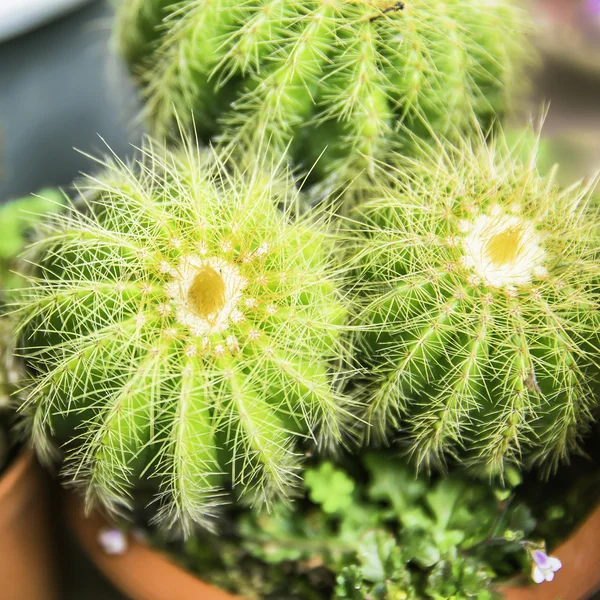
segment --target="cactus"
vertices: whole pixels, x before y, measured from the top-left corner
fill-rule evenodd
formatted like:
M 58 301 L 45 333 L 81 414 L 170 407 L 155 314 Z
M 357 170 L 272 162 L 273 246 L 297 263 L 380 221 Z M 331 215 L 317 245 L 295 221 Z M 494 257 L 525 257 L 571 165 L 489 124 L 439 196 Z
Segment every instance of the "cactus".
M 592 184 L 562 190 L 555 182 L 555 171 L 542 178 L 535 167 L 535 154 L 522 161 L 523 148 L 511 147 L 500 133 L 489 145 L 464 143 L 442 151 L 434 159 L 422 158 L 393 172 L 397 183 L 373 191 L 373 196 L 353 213 L 356 223 L 354 259 L 361 306 L 357 316 L 357 342 L 373 377 L 362 389 L 367 406 L 364 419 L 371 425 L 366 434 L 381 441 L 401 432 L 416 463 L 422 467 L 442 466 L 448 457 L 459 457 L 481 473 L 502 473 L 506 464 L 539 465 L 549 472 L 576 450 L 591 420 L 599 380 L 600 276 L 600 213 L 591 200 Z
M 507 111 L 516 82 L 523 82 L 520 70 L 531 54 L 523 33 L 526 21 L 520 8 L 510 0 L 469 0 L 393 2 L 389 0 L 329 0 L 325 1 L 239 0 L 121 0 L 117 32 L 121 52 L 145 90 L 147 114 L 157 135 L 175 134 L 177 116 L 207 140 L 214 137 L 255 146 L 268 140 L 276 152 L 289 151 L 295 165 L 310 171 L 314 182 L 324 178 L 345 187 L 361 173 L 375 174 L 377 162 L 394 149 L 406 148 L 412 134 L 426 137 L 432 132 L 447 134 L 469 130 L 477 119 L 488 125 L 492 116 Z
M 20 255 L 26 247 L 28 234 L 34 229 L 36 223 L 41 221 L 48 215 L 60 210 L 64 199 L 57 190 L 45 189 L 37 196 L 31 196 L 9 201 L 0 207 L 0 219 L 2 234 L 0 238 L 0 469 L 5 467 L 18 436 L 12 429 L 15 411 L 19 403 L 19 395 L 18 390 L 23 377 L 22 361 L 15 355 L 14 321 L 11 316 L 7 315 L 6 298 L 11 292 L 23 284 L 23 279 L 14 271 L 26 264 L 26 257 Z
M 70 482 L 84 490 L 88 506 L 100 504 L 113 511 L 136 508 L 147 489 L 160 502 L 155 521 L 189 531 L 194 523 L 210 526 L 223 489 L 231 485 L 240 496 L 255 503 L 288 496 L 295 484 L 300 461 L 297 442 L 310 437 L 324 449 L 340 440 L 347 410 L 339 384 L 346 307 L 333 245 L 334 235 L 324 211 L 301 215 L 297 192 L 288 176 L 261 165 L 241 172 L 215 152 L 200 153 L 189 145 L 173 154 L 149 142 L 142 158 L 130 167 L 115 159 L 104 161 L 104 172 L 80 185 L 82 210 L 55 217 L 36 243 L 41 256 L 37 275 L 16 301 L 25 355 L 32 377 L 24 409 L 34 446 L 42 458 L 51 459 L 53 447 L 64 444 L 64 474 Z

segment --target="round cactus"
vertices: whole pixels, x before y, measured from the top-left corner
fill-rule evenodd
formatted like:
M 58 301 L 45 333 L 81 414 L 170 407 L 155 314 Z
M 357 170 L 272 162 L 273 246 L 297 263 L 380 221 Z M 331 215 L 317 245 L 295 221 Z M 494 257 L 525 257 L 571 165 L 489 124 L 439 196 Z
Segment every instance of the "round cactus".
M 231 483 L 242 496 L 256 502 L 286 495 L 294 485 L 300 460 L 295 442 L 311 436 L 322 448 L 339 440 L 347 409 L 337 382 L 346 310 L 326 214 L 300 215 L 297 192 L 288 177 L 260 168 L 242 172 L 224 164 L 217 153 L 200 154 L 189 147 L 175 154 L 147 146 L 144 158 L 133 167 L 108 160 L 103 173 L 81 186 L 81 209 L 56 217 L 38 241 L 39 274 L 18 300 L 24 349 L 32 379 L 24 408 L 36 450 L 44 458 L 59 444 L 64 444 L 66 478 L 86 490 L 88 503 L 99 501 L 110 509 L 139 505 L 138 489 L 149 490 L 162 502 L 155 519 L 170 524 L 209 523 L 213 508 L 219 501 L 219 490 Z
M 599 212 L 590 200 L 589 186 L 563 191 L 554 183 L 554 176 L 540 177 L 533 159 L 521 161 L 522 148 L 510 148 L 501 135 L 489 147 L 482 143 L 443 151 L 440 159 L 416 161 L 394 173 L 398 185 L 374 192 L 373 198 L 354 210 L 358 231 L 354 256 L 362 304 L 358 319 L 358 342 L 374 377 L 365 388 L 367 432 L 380 440 L 401 433 L 418 464 L 428 468 L 456 455 L 484 473 L 501 473 L 506 464 L 537 464 L 551 470 L 575 450 L 591 419 L 600 368 L 600 277 Z
M 267 140 L 276 151 L 289 151 L 295 165 L 313 169 L 314 180 L 330 175 L 344 187 L 361 172 L 375 173 L 376 163 L 393 149 L 404 148 L 412 135 L 449 134 L 469 128 L 478 120 L 488 125 L 492 116 L 507 110 L 515 81 L 522 81 L 518 71 L 530 54 L 523 32 L 523 13 L 513 0 L 452 0 L 445 2 L 422 0 L 395 2 L 388 0 L 243 0 L 121 0 L 117 33 L 123 55 L 144 88 L 150 122 L 159 136 L 176 133 L 176 117 L 195 127 L 203 139 L 214 137 L 256 145 Z

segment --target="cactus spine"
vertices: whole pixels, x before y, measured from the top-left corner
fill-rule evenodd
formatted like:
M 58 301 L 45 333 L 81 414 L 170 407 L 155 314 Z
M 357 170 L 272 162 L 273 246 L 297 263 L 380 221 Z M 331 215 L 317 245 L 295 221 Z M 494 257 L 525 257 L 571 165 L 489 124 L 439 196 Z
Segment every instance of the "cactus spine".
M 537 173 L 534 157 L 522 163 L 500 134 L 488 147 L 482 142 L 442 151 L 441 157 L 404 166 L 394 173 L 398 185 L 374 191 L 374 196 L 354 212 L 358 231 L 354 256 L 361 297 L 358 341 L 373 375 L 370 386 L 365 386 L 366 419 L 372 426 L 370 433 L 383 440 L 400 431 L 417 463 L 427 467 L 458 455 L 485 472 L 501 472 L 507 463 L 538 463 L 550 471 L 577 449 L 579 440 L 590 422 L 600 367 L 598 356 L 600 320 L 599 211 L 589 200 L 590 186 L 560 190 L 551 175 L 545 179 Z
M 65 444 L 65 475 L 85 490 L 89 503 L 99 501 L 113 511 L 136 503 L 136 486 L 154 486 L 161 503 L 156 519 L 168 525 L 181 524 L 187 532 L 194 522 L 207 524 L 228 477 L 242 497 L 258 501 L 287 495 L 295 482 L 299 459 L 294 442 L 309 436 L 325 446 L 340 439 L 345 403 L 333 378 L 343 351 L 341 337 L 346 311 L 325 214 L 296 215 L 297 191 L 285 175 L 276 175 L 263 165 L 243 172 L 223 163 L 219 154 L 200 154 L 188 146 L 175 154 L 147 145 L 144 159 L 132 167 L 116 161 L 106 163 L 102 174 L 83 183 L 81 199 L 88 209 L 56 217 L 39 241 L 39 273 L 17 303 L 29 369 L 34 373 L 24 408 L 38 454 L 48 456 L 54 441 Z
M 492 116 L 506 111 L 522 63 L 527 61 L 530 52 L 523 34 L 523 12 L 510 0 L 471 0 L 391 2 L 387 0 L 243 0 L 210 0 L 175 2 L 171 0 L 122 0 L 117 33 L 122 52 L 145 89 L 149 119 L 159 135 L 175 133 L 176 115 L 194 124 L 203 138 L 219 137 L 254 145 L 268 139 L 277 152 L 289 148 L 295 163 L 309 170 L 324 152 L 312 174 L 321 178 L 330 176 L 344 186 L 361 171 L 375 174 L 377 161 L 410 142 L 406 132 L 427 137 L 431 131 L 448 135 L 470 129 L 476 119 L 488 124 Z

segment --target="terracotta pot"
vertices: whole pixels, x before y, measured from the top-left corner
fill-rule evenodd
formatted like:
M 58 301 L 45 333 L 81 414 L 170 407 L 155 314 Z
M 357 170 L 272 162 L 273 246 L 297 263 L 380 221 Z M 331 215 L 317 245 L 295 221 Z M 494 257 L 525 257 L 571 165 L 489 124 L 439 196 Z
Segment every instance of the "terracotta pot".
M 79 541 L 93 562 L 116 587 L 133 600 L 188 600 L 195 598 L 206 600 L 235 600 L 235 597 L 203 582 L 142 542 L 129 537 L 127 553 L 117 556 L 108 556 L 98 544 L 98 534 L 108 524 L 98 513 L 86 518 L 80 500 L 73 495 L 68 495 L 67 507 L 69 523 Z M 561 559 L 563 567 L 556 575 L 554 581 L 525 587 L 504 586 L 501 590 L 507 600 L 586 600 L 600 585 L 600 504 L 575 533 L 551 554 Z
M 591 514 L 569 539 L 552 552 L 552 556 L 558 557 L 562 563 L 562 569 L 557 572 L 553 581 L 525 587 L 503 587 L 505 600 L 588 600 L 594 592 L 600 589 L 600 504 Z
M 129 536 L 127 551 L 121 555 L 107 555 L 99 544 L 98 537 L 101 530 L 109 525 L 98 513 L 86 518 L 80 499 L 71 493 L 67 497 L 67 518 L 71 529 L 91 560 L 113 585 L 132 600 L 236 600 L 236 597 L 206 583 L 177 565 L 162 554 L 144 543 Z
M 48 511 L 46 480 L 31 451 L 23 451 L 0 479 L 0 595 L 3 600 L 58 600 L 56 568 L 51 540 L 51 530 Z

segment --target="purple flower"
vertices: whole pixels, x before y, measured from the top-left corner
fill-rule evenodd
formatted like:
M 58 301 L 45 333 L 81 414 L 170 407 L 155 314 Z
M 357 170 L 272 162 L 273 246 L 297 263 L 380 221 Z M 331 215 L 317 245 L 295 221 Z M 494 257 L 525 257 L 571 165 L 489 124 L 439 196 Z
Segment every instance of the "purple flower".
M 532 575 L 533 580 L 538 584 L 546 581 L 551 582 L 554 578 L 554 573 L 562 567 L 561 561 L 557 558 L 548 556 L 545 552 L 538 550 L 532 551 L 532 558 L 534 562 L 534 567 Z
M 127 549 L 127 539 L 123 532 L 117 529 L 104 528 L 100 530 L 98 537 L 98 542 L 106 554 L 111 555 L 121 555 L 125 553 Z

